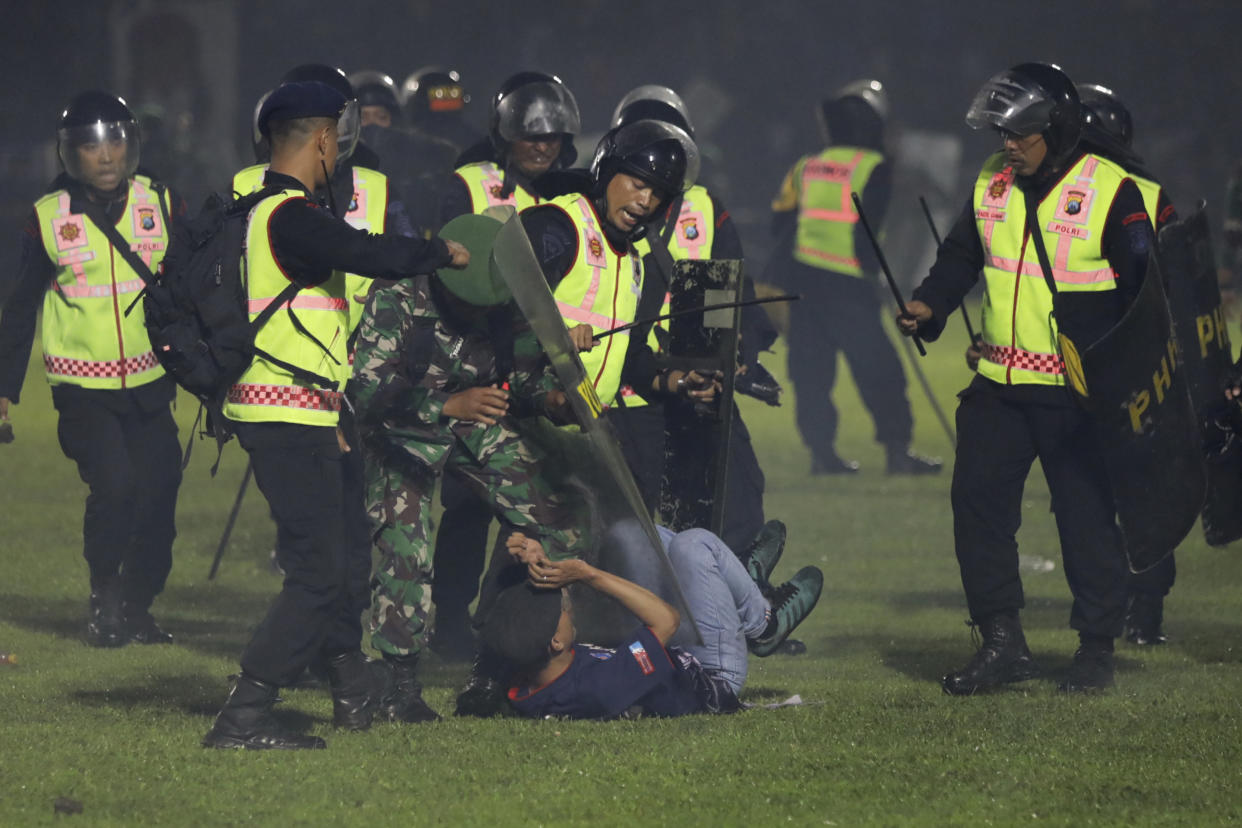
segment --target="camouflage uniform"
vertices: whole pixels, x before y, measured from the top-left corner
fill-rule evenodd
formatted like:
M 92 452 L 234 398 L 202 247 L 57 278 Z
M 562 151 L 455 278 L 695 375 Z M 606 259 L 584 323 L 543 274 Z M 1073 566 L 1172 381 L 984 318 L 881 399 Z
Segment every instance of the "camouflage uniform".
M 456 331 L 448 326 L 433 301 L 429 277 L 423 276 L 372 291 L 359 329 L 350 393 L 357 409 L 367 472 L 367 506 L 380 559 L 372 580 L 371 634 L 373 646 L 385 653 L 403 655 L 419 652 L 430 605 L 432 572 L 431 505 L 436 479 L 448 468 L 491 506 L 506 530 L 518 529 L 541 538 L 551 559 L 568 558 L 580 542 L 567 511 L 537 472 L 542 457 L 538 449 L 522 438 L 513 411 L 541 411 L 545 394 L 556 386 L 535 338 L 520 319 L 515 319 L 513 372 L 508 379 L 511 392 L 510 413 L 493 425 L 442 417 L 442 408 L 452 394 L 474 387 L 498 384 L 495 351 L 485 331 Z

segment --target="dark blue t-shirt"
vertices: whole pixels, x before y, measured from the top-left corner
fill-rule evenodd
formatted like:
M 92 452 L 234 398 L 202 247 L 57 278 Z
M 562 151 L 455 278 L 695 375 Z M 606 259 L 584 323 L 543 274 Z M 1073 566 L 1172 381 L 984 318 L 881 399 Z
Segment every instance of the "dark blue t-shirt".
M 604 719 L 617 717 L 636 704 L 648 715 L 677 716 L 702 711 L 692 675 L 681 667 L 681 660 L 674 661 L 648 627 L 641 627 L 627 638 L 625 644 L 613 650 L 575 643 L 571 663 L 560 676 L 542 687 L 518 686 L 510 689 L 509 697 L 513 707 L 522 715 L 531 717 L 556 716 L 587 719 Z

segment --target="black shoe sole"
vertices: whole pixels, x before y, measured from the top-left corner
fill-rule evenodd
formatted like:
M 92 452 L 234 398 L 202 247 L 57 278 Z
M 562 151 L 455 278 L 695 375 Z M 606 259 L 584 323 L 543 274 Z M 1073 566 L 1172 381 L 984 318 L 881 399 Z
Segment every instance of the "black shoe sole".
M 941 686 L 945 694 L 953 696 L 970 696 L 1000 688 L 1010 684 L 1019 683 L 1039 678 L 1041 674 L 1037 665 L 1032 663 L 1023 666 L 996 682 L 990 683 L 982 683 L 970 686 L 951 687 L 949 682 L 950 676 L 942 677 Z
M 213 736 L 210 732 L 201 742 L 203 748 L 222 749 L 271 750 L 285 750 L 326 749 L 326 742 L 318 737 L 305 737 L 306 743 L 296 744 L 282 741 L 274 742 L 261 742 L 257 743 L 252 740 L 220 735 Z

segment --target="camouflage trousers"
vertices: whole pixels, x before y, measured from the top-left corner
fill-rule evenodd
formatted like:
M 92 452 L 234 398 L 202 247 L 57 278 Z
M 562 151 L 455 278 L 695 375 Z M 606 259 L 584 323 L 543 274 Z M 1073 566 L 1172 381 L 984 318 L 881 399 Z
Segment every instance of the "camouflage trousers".
M 432 496 L 440 470 L 417 459 L 404 447 L 396 447 L 381 457 L 370 451 L 367 458 L 367 506 L 379 559 L 372 580 L 372 602 L 369 621 L 372 645 L 383 653 L 402 655 L 420 652 L 430 611 L 433 549 Z M 502 528 L 497 550 L 503 550 L 503 539 L 515 529 L 540 538 L 550 559 L 560 559 L 576 555 L 581 538 L 562 502 L 539 473 L 540 453 L 514 430 L 502 424 L 490 429 L 487 457 L 480 462 L 458 442 L 443 464 L 443 473 L 454 473 L 474 494 L 490 505 Z

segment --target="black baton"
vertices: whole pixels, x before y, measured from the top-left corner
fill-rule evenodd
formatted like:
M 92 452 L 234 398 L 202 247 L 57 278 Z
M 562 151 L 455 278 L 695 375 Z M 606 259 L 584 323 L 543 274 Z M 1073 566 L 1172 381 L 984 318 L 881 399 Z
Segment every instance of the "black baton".
M 942 245 L 942 240 L 936 227 L 934 221 L 924 197 L 920 196 L 919 201 L 934 239 L 938 248 Z M 964 300 L 959 306 L 968 332 L 971 343 L 974 344 L 979 341 L 979 337 L 975 332 L 971 323 Z
M 857 193 L 850 193 L 862 224 L 875 252 L 897 305 L 903 316 L 910 317 L 900 291 L 892 275 L 883 253 L 863 210 L 861 201 Z M 911 337 L 920 355 L 926 357 L 926 350 L 920 338 L 916 332 Z

